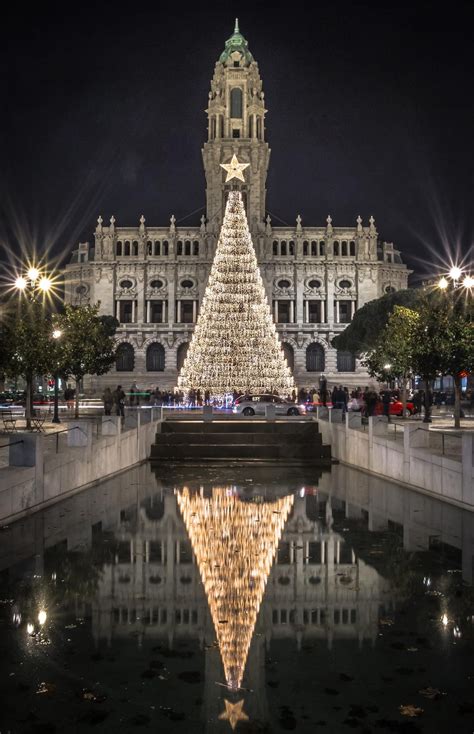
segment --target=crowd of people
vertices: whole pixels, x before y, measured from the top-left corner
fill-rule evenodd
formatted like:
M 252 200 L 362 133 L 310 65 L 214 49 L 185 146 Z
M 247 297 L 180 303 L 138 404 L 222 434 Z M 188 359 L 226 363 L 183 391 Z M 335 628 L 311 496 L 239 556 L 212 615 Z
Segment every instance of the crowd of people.
M 377 390 L 373 387 L 357 387 L 351 390 L 346 386 L 340 385 L 328 386 L 326 378 L 321 377 L 318 387 L 309 388 L 303 387 L 287 396 L 289 400 L 304 405 L 310 410 L 318 406 L 331 406 L 345 413 L 349 410 L 360 411 L 365 417 L 381 414 L 390 417 L 390 403 L 401 400 L 400 391 L 387 389 Z M 125 406 L 134 407 L 146 406 L 183 407 L 193 408 L 205 405 L 216 404 L 208 391 L 192 390 L 186 395 L 181 391 L 162 390 L 158 387 L 140 390 L 135 381 L 127 392 L 119 384 L 115 390 L 106 387 L 102 397 L 105 415 L 117 414 L 123 417 Z M 427 405 L 427 395 L 424 390 L 408 391 L 407 399 L 410 403 L 410 412 L 420 416 Z M 228 406 L 244 393 L 234 390 Z M 430 406 L 439 403 L 439 397 L 435 392 L 430 398 Z M 71 395 L 65 396 L 66 400 L 73 402 L 74 390 Z M 264 394 L 272 394 L 270 388 Z

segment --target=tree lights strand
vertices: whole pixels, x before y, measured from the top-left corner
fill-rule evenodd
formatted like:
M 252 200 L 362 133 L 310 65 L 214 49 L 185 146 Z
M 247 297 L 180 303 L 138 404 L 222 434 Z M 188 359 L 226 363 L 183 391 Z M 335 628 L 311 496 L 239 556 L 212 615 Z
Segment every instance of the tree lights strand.
M 290 395 L 294 387 L 294 380 L 286 361 L 272 317 L 255 254 L 240 191 L 230 191 L 228 198 L 224 219 L 211 271 L 192 340 L 178 380 L 178 388 L 186 392 L 199 389 L 216 397 L 235 390 L 247 393 L 259 393 L 269 391 L 285 396 Z
M 236 691 L 241 686 L 250 645 L 266 584 L 283 530 L 294 501 L 292 494 L 271 502 L 242 502 L 230 487 L 214 487 L 210 497 L 205 497 L 203 492 L 193 493 L 186 487 L 176 493 L 177 499 L 198 565 L 213 620 L 223 664 L 227 685 Z

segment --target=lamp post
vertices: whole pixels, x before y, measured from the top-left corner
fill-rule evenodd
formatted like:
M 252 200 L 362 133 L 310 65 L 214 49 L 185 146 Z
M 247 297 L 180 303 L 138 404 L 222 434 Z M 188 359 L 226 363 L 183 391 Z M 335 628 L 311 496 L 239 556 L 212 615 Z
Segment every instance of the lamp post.
M 16 289 L 20 296 L 24 295 L 30 304 L 32 310 L 35 303 L 42 297 L 44 303 L 45 298 L 53 288 L 53 281 L 51 277 L 33 264 L 24 273 L 17 276 L 13 284 L 14 289 Z M 32 405 L 32 389 L 35 373 L 34 369 L 29 368 L 24 376 L 26 381 L 26 397 L 25 416 L 27 429 L 31 429 Z M 33 314 L 29 315 L 33 318 Z
M 462 312 L 466 308 L 467 302 L 472 295 L 474 287 L 474 279 L 468 271 L 454 264 L 447 274 L 442 276 L 438 281 L 436 285 L 446 296 L 449 300 L 449 308 L 454 318 Z M 459 363 L 451 364 L 451 372 L 454 382 L 454 420 L 456 429 L 460 427 L 461 409 L 462 371 L 467 365 L 462 363 L 464 358 L 458 354 Z M 464 290 L 464 299 L 461 295 Z
M 57 424 L 61 422 L 59 417 L 58 410 L 58 399 L 59 395 L 58 391 L 59 385 L 59 369 L 57 368 L 54 375 L 54 412 L 52 420 L 52 424 L 53 423 Z M 52 335 L 55 340 L 59 340 L 62 334 L 61 329 L 55 329 Z

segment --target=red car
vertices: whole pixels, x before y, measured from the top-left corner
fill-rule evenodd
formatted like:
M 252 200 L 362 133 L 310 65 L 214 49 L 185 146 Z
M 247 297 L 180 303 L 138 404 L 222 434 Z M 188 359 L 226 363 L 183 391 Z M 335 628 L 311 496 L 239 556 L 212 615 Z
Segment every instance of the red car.
M 396 400 L 392 398 L 390 402 L 389 409 L 389 414 L 396 416 L 402 416 L 402 401 Z M 409 415 L 413 415 L 417 412 L 413 402 L 407 400 L 406 406 L 406 410 Z M 384 409 L 383 402 L 379 400 L 376 405 L 375 411 L 375 415 L 384 415 Z

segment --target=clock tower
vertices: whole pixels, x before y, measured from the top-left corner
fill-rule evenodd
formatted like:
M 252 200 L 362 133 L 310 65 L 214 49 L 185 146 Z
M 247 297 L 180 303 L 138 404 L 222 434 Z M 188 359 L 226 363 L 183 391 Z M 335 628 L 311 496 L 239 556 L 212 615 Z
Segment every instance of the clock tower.
M 228 190 L 238 188 L 242 193 L 250 230 L 254 237 L 264 229 L 266 193 L 266 181 L 270 155 L 270 150 L 265 138 L 265 115 L 264 94 L 257 64 L 248 48 L 248 43 L 241 33 L 236 19 L 233 35 L 226 42 L 224 50 L 216 64 L 209 94 L 208 114 L 208 139 L 202 151 L 206 180 L 206 197 L 208 229 L 218 235 L 222 223 Z M 220 164 L 229 164 L 234 154 L 239 161 L 250 164 L 245 170 L 245 182 L 226 182 L 226 176 Z

